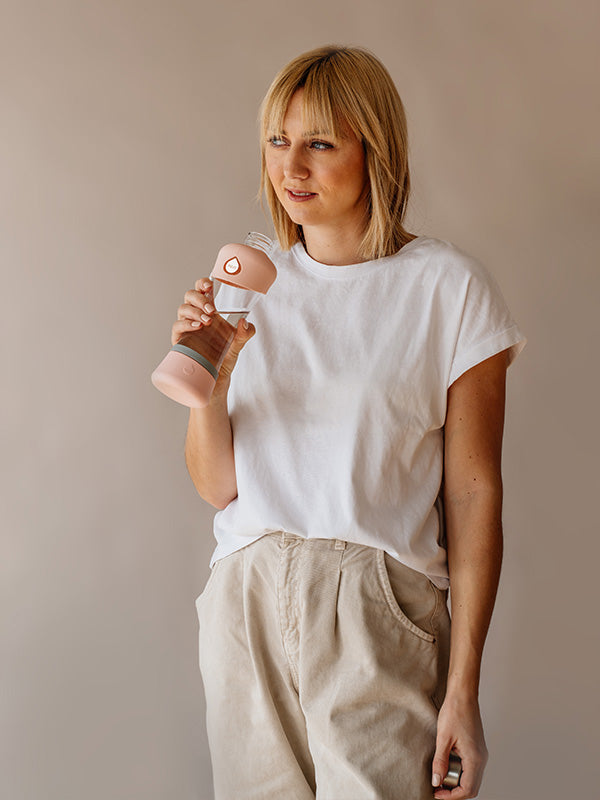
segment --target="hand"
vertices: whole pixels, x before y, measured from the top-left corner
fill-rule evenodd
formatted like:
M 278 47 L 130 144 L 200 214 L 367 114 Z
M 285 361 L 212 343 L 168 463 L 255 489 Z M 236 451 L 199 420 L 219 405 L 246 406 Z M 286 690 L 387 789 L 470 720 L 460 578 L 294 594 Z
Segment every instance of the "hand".
M 195 289 L 185 292 L 184 303 L 177 309 L 177 321 L 172 325 L 171 341 L 172 345 L 177 344 L 183 335 L 197 330 L 205 325 L 210 325 L 211 319 L 215 312 L 212 281 L 206 277 L 195 282 Z
M 172 346 L 177 344 L 184 335 L 196 331 L 211 324 L 212 318 L 216 313 L 213 294 L 213 282 L 207 278 L 203 278 L 196 281 L 194 289 L 186 292 L 184 298 L 184 303 L 178 307 L 177 320 L 172 326 L 171 339 Z M 213 397 L 217 398 L 226 393 L 229 386 L 231 374 L 242 349 L 255 333 L 255 327 L 243 319 L 239 321 L 235 336 L 229 348 L 219 371 L 219 376 L 213 392 Z
M 472 698 L 462 698 L 447 695 L 438 715 L 436 750 L 433 762 L 432 775 L 440 775 L 439 787 L 433 791 L 435 800 L 466 800 L 477 796 L 482 781 L 483 773 L 488 758 L 478 701 Z M 451 790 L 440 788 L 448 769 L 449 753 L 453 748 L 462 760 L 462 773 L 459 786 Z

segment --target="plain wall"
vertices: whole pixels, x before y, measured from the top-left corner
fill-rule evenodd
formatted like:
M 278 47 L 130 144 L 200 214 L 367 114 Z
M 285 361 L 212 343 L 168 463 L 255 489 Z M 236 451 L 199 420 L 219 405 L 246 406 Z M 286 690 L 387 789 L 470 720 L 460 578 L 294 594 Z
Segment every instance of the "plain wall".
M 589 798 L 600 777 L 596 753 L 598 649 L 595 581 L 598 561 L 598 278 L 600 189 L 597 34 L 600 18 L 598 3 L 496 1 L 400 2 L 193 2 L 189 0 L 16 0 L 0 4 L 0 227 L 2 371 L 1 719 L 0 792 L 11 800 L 211 800 L 210 766 L 204 728 L 203 693 L 197 666 L 195 598 L 204 586 L 212 547 L 212 509 L 198 497 L 186 471 L 182 454 L 188 413 L 153 389 L 148 376 L 169 347 L 170 328 L 184 291 L 210 270 L 218 248 L 251 230 L 272 231 L 254 199 L 258 180 L 257 107 L 277 69 L 303 50 L 326 43 L 361 44 L 373 50 L 392 72 L 408 111 L 414 187 L 409 226 L 414 232 L 448 239 L 482 260 L 495 276 L 530 343 L 510 371 L 504 457 L 506 542 L 502 581 L 485 652 L 481 696 L 490 759 L 480 796 L 485 800 Z

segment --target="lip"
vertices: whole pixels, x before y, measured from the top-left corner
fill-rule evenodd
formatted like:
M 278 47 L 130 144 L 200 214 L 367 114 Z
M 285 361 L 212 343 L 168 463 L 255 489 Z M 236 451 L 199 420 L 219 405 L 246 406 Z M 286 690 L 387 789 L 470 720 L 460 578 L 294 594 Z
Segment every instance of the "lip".
M 288 198 L 293 202 L 302 202 L 307 201 L 317 196 L 316 193 L 310 193 L 299 195 L 293 194 L 293 190 L 286 188 L 285 190 Z

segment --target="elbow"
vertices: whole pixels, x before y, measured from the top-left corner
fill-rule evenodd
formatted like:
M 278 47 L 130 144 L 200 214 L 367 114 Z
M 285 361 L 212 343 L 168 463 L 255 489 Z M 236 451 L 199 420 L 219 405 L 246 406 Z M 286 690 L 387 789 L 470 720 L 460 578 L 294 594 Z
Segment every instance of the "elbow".
M 480 502 L 501 506 L 503 501 L 503 485 L 501 475 L 497 475 L 481 477 L 472 476 L 468 479 L 459 482 L 447 481 L 444 486 L 444 502 L 450 505 L 461 506 Z
M 213 497 L 208 497 L 204 496 L 203 499 L 216 509 L 220 511 L 225 509 L 238 495 L 232 497 L 230 496 L 218 495 Z
M 185 457 L 187 469 L 189 475 L 198 493 L 203 500 L 218 510 L 224 510 L 237 496 L 237 483 L 235 479 L 235 473 L 228 475 L 210 473 L 198 467 L 197 463 L 191 458 L 188 451 L 186 449 Z
M 202 499 L 218 511 L 224 510 L 237 496 L 237 492 L 232 493 L 223 489 L 226 487 L 210 486 L 198 483 L 192 479 L 196 490 Z
M 237 496 L 237 486 L 232 491 L 232 487 L 215 485 L 209 486 L 199 482 L 193 481 L 196 489 L 202 499 L 218 511 L 224 510 Z
M 196 476 L 190 472 L 190 477 L 197 492 L 203 500 L 218 510 L 224 510 L 237 496 L 237 486 L 233 492 L 231 487 L 222 486 L 210 484 Z

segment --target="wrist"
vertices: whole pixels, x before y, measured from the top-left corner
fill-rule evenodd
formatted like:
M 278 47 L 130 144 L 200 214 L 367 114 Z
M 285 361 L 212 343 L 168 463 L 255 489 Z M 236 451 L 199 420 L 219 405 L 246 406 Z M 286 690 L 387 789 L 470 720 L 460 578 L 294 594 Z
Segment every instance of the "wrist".
M 450 701 L 455 700 L 462 704 L 466 702 L 474 702 L 478 703 L 479 699 L 479 681 L 474 679 L 466 680 L 458 676 L 449 676 L 448 677 L 445 698 Z
M 477 698 L 479 692 L 481 665 L 481 659 L 480 652 L 474 648 L 456 647 L 451 653 L 447 676 L 447 693 L 458 695 L 464 698 L 469 697 Z
M 230 378 L 220 375 L 212 393 L 209 404 L 214 407 L 227 406 L 227 401 L 230 382 Z

